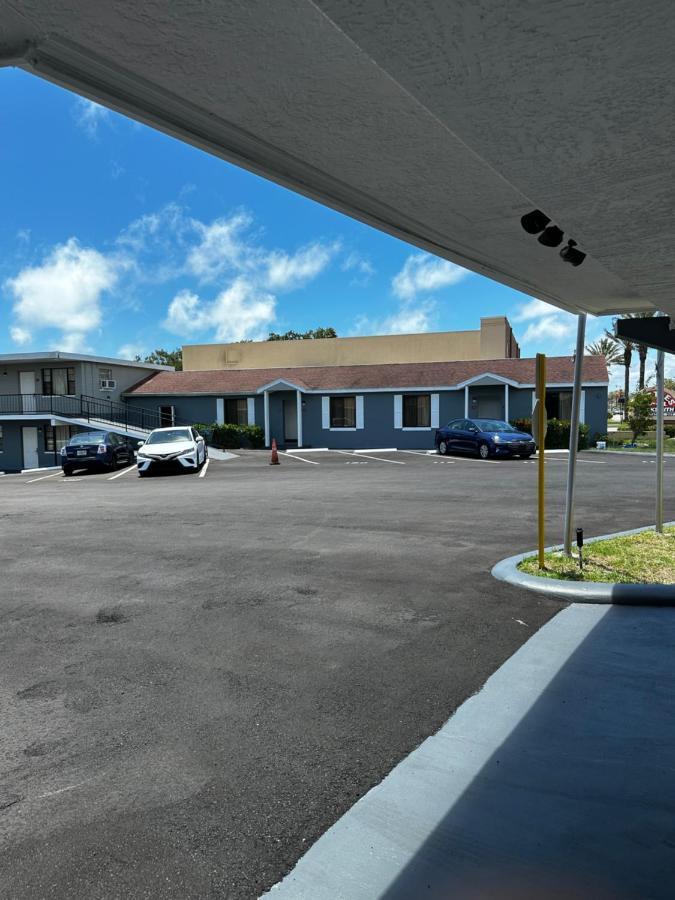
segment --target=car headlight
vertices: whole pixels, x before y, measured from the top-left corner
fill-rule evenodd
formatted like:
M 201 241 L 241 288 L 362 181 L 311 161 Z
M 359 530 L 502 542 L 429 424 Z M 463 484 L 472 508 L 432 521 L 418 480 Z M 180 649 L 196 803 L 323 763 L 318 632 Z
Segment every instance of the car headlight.
M 192 455 L 196 453 L 196 448 L 189 448 L 179 453 L 179 456 L 187 456 Z
M 136 450 L 136 455 L 138 459 L 148 459 L 149 457 L 141 450 Z
M 65 457 L 67 455 L 65 446 L 62 446 L 60 450 L 60 452 L 61 456 Z
M 495 434 L 494 436 L 493 434 L 493 440 L 495 443 L 499 443 L 502 442 L 502 439 L 499 434 Z
M 107 449 L 105 444 L 99 444 L 97 448 L 97 453 L 100 454 L 105 454 Z

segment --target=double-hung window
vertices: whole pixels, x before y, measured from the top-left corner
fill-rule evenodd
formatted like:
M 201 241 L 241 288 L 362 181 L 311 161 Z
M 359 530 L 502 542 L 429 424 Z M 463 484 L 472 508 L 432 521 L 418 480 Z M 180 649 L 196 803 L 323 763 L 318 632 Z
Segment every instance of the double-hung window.
M 430 427 L 431 423 L 431 394 L 407 394 L 403 395 L 402 418 L 402 424 L 404 428 L 423 428 Z
M 335 396 L 330 398 L 330 428 L 345 428 L 356 429 L 356 396 Z
M 44 395 L 73 395 L 76 393 L 75 378 L 75 367 L 68 367 L 66 368 L 46 368 L 42 370 L 42 387 Z
M 248 424 L 248 403 L 247 398 L 230 398 L 224 400 L 224 424 L 243 425 Z

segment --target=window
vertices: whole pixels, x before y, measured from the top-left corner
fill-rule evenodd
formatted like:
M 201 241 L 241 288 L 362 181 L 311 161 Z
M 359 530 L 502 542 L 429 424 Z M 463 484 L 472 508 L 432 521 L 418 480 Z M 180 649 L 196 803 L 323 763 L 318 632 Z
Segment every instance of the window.
M 430 427 L 431 423 L 431 394 L 410 394 L 403 396 L 403 418 L 402 423 L 404 428 L 417 428 Z
M 66 368 L 51 368 L 42 370 L 42 390 L 44 395 L 73 395 L 76 393 L 75 378 L 75 367 L 68 367 Z
M 343 397 L 330 397 L 330 428 L 356 428 L 356 396 L 345 396 Z
M 75 433 L 75 429 L 67 425 L 53 426 L 47 424 L 44 428 L 44 446 L 45 452 L 49 452 L 60 451 L 63 446 L 68 443 L 73 433 Z
M 248 404 L 246 398 L 233 398 L 224 400 L 224 424 L 244 425 L 248 424 Z
M 163 428 L 173 426 L 175 422 L 174 407 L 172 406 L 158 406 L 160 421 L 159 427 Z
M 99 367 L 99 390 L 111 390 L 115 385 L 113 377 L 113 373 L 111 368 Z

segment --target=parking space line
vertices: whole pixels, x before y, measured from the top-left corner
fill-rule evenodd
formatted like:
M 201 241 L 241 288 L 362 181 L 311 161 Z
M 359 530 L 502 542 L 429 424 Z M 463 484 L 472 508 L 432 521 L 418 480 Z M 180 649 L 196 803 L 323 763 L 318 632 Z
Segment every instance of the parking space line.
M 282 451 L 278 451 L 279 455 L 281 455 L 295 460 L 304 462 L 310 464 L 319 465 L 319 462 L 312 460 L 307 459 L 299 456 L 294 453 L 290 453 Z
M 110 477 L 106 480 L 114 480 L 121 477 L 136 468 L 136 464 L 134 464 L 126 468 Z
M 210 459 L 208 457 L 205 461 L 201 470 L 198 477 L 200 478 L 204 478 L 208 469 L 208 467 L 210 463 Z
M 389 464 L 406 465 L 403 461 L 384 459 L 380 457 L 371 456 L 364 453 L 359 453 L 357 458 L 362 457 L 380 462 L 384 462 Z M 336 450 L 335 452 L 354 457 L 358 455 L 354 452 L 345 450 Z
M 24 483 L 29 484 L 39 481 L 58 476 L 63 474 L 61 470 L 50 474 L 41 476 L 37 478 L 30 479 Z

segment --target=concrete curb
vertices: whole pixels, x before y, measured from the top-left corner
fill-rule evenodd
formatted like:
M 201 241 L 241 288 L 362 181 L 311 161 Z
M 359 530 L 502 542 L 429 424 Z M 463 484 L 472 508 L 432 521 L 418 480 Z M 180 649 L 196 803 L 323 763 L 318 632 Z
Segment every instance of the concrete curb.
M 536 554 L 536 549 L 510 557 L 499 562 L 493 567 L 491 573 L 496 579 L 546 595 L 575 602 L 605 604 L 666 606 L 675 605 L 675 585 L 651 584 L 580 583 L 540 577 L 521 572 L 517 567 L 522 560 Z M 584 543 L 588 544 L 611 538 L 625 536 L 651 530 L 653 525 L 590 538 Z M 555 550 L 556 546 L 546 548 L 547 552 Z M 666 526 L 675 526 L 675 522 L 668 522 Z

